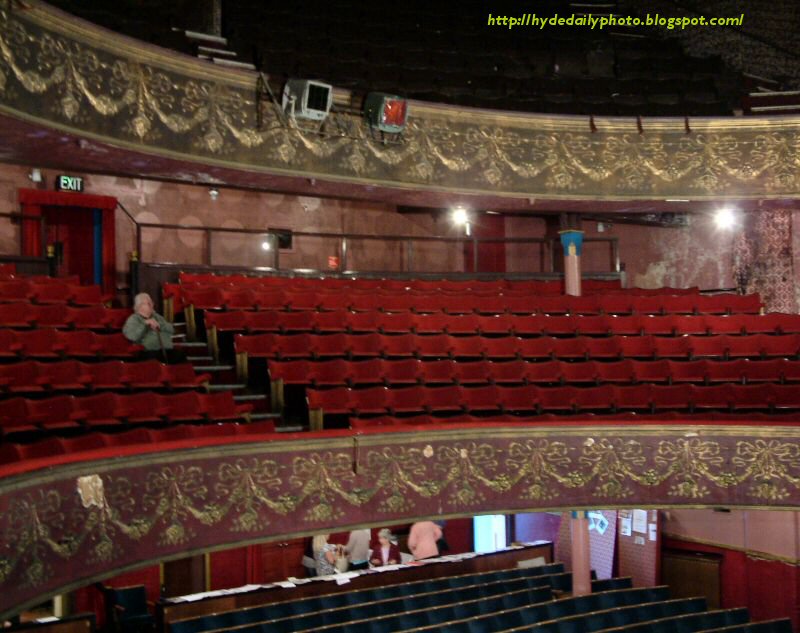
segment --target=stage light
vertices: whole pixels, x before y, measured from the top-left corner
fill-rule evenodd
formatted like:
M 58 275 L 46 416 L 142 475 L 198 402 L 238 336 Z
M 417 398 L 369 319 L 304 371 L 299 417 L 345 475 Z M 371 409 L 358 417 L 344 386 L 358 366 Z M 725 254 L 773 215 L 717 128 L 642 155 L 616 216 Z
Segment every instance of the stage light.
M 717 228 L 723 230 L 729 230 L 734 228 L 737 224 L 737 215 L 730 207 L 724 207 L 718 210 L 717 210 L 714 216 L 714 221 Z
M 458 206 L 453 209 L 451 214 L 451 218 L 454 224 L 459 225 L 464 225 L 469 223 L 469 216 L 466 209 L 464 207 Z
M 308 119 L 322 122 L 327 116 L 333 102 L 333 89 L 331 85 L 316 81 L 300 79 L 289 79 L 285 85 L 282 96 L 282 108 L 288 116 L 298 119 Z
M 407 111 L 407 101 L 400 97 L 382 93 L 369 93 L 365 99 L 364 112 L 368 123 L 373 127 L 383 132 L 390 133 L 399 133 L 403 131 L 406 123 Z

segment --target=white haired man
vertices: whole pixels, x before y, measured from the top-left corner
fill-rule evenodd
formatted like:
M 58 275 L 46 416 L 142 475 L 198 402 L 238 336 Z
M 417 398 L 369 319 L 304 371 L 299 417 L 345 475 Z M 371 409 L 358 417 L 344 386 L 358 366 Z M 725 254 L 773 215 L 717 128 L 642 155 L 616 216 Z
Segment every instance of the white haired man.
M 174 362 L 182 362 L 186 359 L 184 355 L 173 350 L 172 336 L 174 332 L 174 326 L 155 311 L 152 299 L 146 292 L 135 295 L 134 302 L 134 312 L 126 321 L 123 327 L 123 334 L 129 340 L 144 347 L 143 356 Z

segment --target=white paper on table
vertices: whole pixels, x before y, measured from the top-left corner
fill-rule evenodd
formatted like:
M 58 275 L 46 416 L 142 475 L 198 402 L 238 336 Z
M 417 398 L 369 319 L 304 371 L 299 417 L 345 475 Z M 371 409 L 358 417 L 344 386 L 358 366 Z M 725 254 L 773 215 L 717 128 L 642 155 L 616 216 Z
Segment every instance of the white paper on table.
M 633 510 L 633 524 L 632 528 L 634 532 L 637 532 L 643 534 L 647 533 L 647 510 Z
M 623 536 L 631 536 L 632 530 L 632 519 L 629 517 L 621 517 L 620 522 L 620 534 Z
M 285 588 L 292 588 L 296 587 L 296 583 L 286 580 L 288 581 L 280 581 L 276 583 L 275 584 L 280 587 Z

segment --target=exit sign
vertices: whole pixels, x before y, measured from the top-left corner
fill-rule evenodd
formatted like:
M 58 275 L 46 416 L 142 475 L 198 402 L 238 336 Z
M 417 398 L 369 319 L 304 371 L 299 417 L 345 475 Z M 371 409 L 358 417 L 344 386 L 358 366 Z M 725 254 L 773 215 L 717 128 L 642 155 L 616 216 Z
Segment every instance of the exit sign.
M 82 177 L 63 175 L 56 176 L 56 190 L 60 191 L 75 192 L 81 193 L 84 189 L 84 180 Z

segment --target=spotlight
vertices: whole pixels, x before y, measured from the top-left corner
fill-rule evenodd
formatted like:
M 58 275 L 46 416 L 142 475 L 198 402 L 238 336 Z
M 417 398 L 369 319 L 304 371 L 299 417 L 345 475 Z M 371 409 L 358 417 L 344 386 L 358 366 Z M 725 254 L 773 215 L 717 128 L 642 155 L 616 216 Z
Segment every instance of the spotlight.
M 737 223 L 737 216 L 731 208 L 727 207 L 723 207 L 717 211 L 714 216 L 714 221 L 717 228 L 723 230 L 729 230 L 735 227 Z
M 333 103 L 333 89 L 331 85 L 318 81 L 299 79 L 289 79 L 285 85 L 282 97 L 282 108 L 287 115 L 297 119 L 308 119 L 322 122 L 327 116 Z
M 269 241 L 264 240 L 261 244 L 261 246 L 262 250 L 266 251 L 270 251 L 271 250 L 271 246 L 269 242 Z
M 211 199 L 215 201 L 219 196 L 219 190 L 216 188 L 211 187 L 208 192 Z
M 457 206 L 452 211 L 451 218 L 454 224 L 459 225 L 463 225 L 469 223 L 469 216 L 465 208 L 461 206 Z
M 371 126 L 383 132 L 392 133 L 401 133 L 406 125 L 407 109 L 407 101 L 397 96 L 381 93 L 370 93 L 366 96 L 364 109 L 367 120 Z

